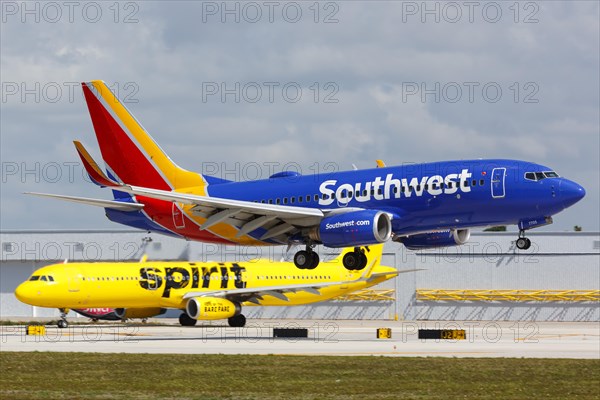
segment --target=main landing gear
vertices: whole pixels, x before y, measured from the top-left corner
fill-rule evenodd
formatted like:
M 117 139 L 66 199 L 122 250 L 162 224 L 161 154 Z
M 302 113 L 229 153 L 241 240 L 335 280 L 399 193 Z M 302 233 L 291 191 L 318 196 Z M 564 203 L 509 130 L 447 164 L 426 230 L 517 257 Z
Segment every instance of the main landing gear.
M 522 230 L 519 232 L 519 236 L 516 242 L 516 247 L 521 250 L 526 250 L 530 248 L 531 246 L 531 240 L 525 237 L 525 232 L 526 231 Z
M 183 312 L 179 317 L 179 323 L 183 326 L 195 326 L 197 321 L 197 320 L 194 319 L 188 316 L 187 313 Z
M 354 247 L 354 251 L 348 253 L 344 255 L 343 260 L 343 264 L 346 269 L 351 270 L 361 270 L 365 268 L 368 262 L 367 257 L 364 253 L 364 251 L 358 247 Z
M 244 327 L 246 323 L 246 318 L 243 314 L 239 314 L 232 317 L 228 318 L 228 323 L 230 327 Z
M 60 311 L 60 319 L 57 323 L 58 328 L 64 329 L 62 328 L 67 328 L 69 324 L 68 323 L 66 319 L 66 318 L 68 311 L 68 310 L 61 308 Z
M 230 327 L 244 327 L 246 323 L 246 317 L 242 314 L 238 314 L 238 315 L 228 318 L 228 323 Z M 195 326 L 198 321 L 190 317 L 184 311 L 179 317 L 179 321 L 182 326 Z
M 318 265 L 320 260 L 318 255 L 313 249 L 314 245 L 307 245 L 306 250 L 302 250 L 297 252 L 294 257 L 294 263 L 298 269 L 307 269 L 311 270 L 316 268 Z

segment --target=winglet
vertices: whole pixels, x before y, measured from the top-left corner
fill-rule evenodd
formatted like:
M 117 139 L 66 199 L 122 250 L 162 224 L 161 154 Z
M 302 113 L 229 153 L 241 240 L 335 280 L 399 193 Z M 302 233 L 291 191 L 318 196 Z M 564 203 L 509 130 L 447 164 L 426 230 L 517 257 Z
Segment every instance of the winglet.
M 121 186 L 120 184 L 107 177 L 102 171 L 98 165 L 81 143 L 78 141 L 74 141 L 75 146 L 78 153 L 88 174 L 94 183 L 100 186 L 107 187 L 117 187 Z
M 386 167 L 386 164 L 380 159 L 378 159 L 376 160 L 377 168 L 382 168 Z

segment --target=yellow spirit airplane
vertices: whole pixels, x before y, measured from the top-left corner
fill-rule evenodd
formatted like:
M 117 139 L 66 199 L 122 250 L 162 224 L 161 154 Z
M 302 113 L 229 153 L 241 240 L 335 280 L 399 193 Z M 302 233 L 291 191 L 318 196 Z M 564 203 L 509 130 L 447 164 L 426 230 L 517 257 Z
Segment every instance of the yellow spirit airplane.
M 305 304 L 328 300 L 355 291 L 373 286 L 410 270 L 399 271 L 394 268 L 380 265 L 383 245 L 364 247 L 364 253 L 367 257 L 367 267 L 362 271 L 346 269 L 343 265 L 343 257 L 355 248 L 347 248 L 338 257 L 311 270 L 299 270 L 292 262 L 273 262 L 266 260 L 228 263 L 206 262 L 153 262 L 145 259 L 132 263 L 116 262 L 70 263 L 55 264 L 38 269 L 31 277 L 16 288 L 15 295 L 20 301 L 29 305 L 61 309 L 61 318 L 58 323 L 59 328 L 67 328 L 66 314 L 69 309 L 92 308 L 96 307 L 115 308 L 118 315 L 124 318 L 145 318 L 160 314 L 167 308 L 183 310 L 178 321 L 184 326 L 194 326 L 198 320 L 212 320 L 227 319 L 231 327 L 244 327 L 247 318 L 241 313 L 243 306 L 281 306 Z

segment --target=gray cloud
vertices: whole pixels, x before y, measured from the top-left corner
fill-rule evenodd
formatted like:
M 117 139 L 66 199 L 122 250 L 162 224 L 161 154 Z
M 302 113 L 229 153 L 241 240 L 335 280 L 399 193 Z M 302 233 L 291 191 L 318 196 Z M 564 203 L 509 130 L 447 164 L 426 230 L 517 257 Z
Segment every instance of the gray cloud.
M 470 23 L 467 8 L 461 6 L 462 17 L 456 24 L 447 21 L 455 16 L 444 2 L 428 2 L 429 7 L 439 7 L 440 23 L 434 21 L 436 15 L 408 12 L 423 2 L 356 2 L 321 3 L 317 24 L 310 3 L 298 3 L 303 13 L 298 23 L 287 22 L 280 12 L 288 3 L 280 2 L 271 24 L 263 7 L 263 19 L 253 24 L 241 17 L 239 24 L 202 11 L 221 2 L 137 2 L 134 9 L 121 4 L 117 24 L 109 3 L 100 3 L 102 19 L 92 24 L 75 11 L 73 23 L 65 15 L 56 23 L 10 14 L 3 7 L 1 39 L 2 102 L 0 119 L 2 168 L 2 228 L 71 227 L 113 227 L 100 210 L 25 197 L 19 193 L 30 190 L 109 198 L 110 194 L 86 182 L 79 165 L 73 179 L 67 178 L 70 162 L 78 162 L 71 140 L 80 139 L 99 154 L 81 91 L 71 83 L 101 78 L 130 100 L 127 106 L 178 164 L 192 170 L 218 165 L 235 172 L 237 163 L 294 162 L 311 174 L 311 165 L 333 163 L 342 169 L 373 166 L 377 157 L 391 164 L 449 159 L 507 157 L 544 163 L 585 186 L 589 194 L 580 204 L 558 216 L 552 229 L 569 229 L 577 223 L 587 230 L 600 230 L 599 203 L 600 137 L 599 126 L 599 30 L 597 2 L 520 2 L 518 16 L 509 7 L 515 3 L 498 3 L 503 15 L 495 24 L 480 12 L 489 3 L 478 3 Z M 262 98 L 250 103 L 251 89 L 236 102 L 234 96 L 206 95 L 206 86 L 213 84 L 234 88 L 236 84 L 262 87 Z M 296 103 L 287 100 L 280 89 L 287 83 L 299 84 L 303 95 Z M 485 85 L 503 90 L 500 98 L 493 102 L 482 90 Z M 278 82 L 272 103 L 268 98 L 267 82 Z M 55 163 L 62 167 L 60 180 L 49 175 Z M 132 12 L 138 23 L 123 23 L 124 18 Z M 416 87 L 432 91 L 425 95 L 411 92 Z M 326 15 L 339 21 L 335 23 L 322 23 Z M 324 102 L 328 94 L 338 103 Z M 242 8 L 250 3 L 227 3 Z M 17 84 L 19 92 L 8 94 Z M 474 87 L 472 102 L 468 87 Z

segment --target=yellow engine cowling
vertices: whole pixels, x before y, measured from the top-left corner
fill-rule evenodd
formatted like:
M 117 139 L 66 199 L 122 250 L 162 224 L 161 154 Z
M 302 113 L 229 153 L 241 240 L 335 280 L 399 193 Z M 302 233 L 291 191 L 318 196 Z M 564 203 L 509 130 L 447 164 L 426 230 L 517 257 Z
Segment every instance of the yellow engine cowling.
M 241 306 L 238 304 L 223 298 L 209 297 L 197 297 L 189 299 L 186 305 L 186 312 L 190 318 L 198 320 L 213 320 L 226 319 L 234 316 L 240 314 L 241 310 Z
M 118 308 L 114 310 L 116 316 L 121 319 L 149 318 L 159 315 L 163 314 L 167 311 L 163 308 Z

